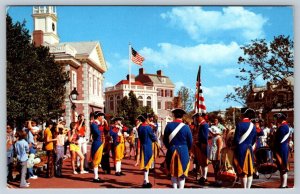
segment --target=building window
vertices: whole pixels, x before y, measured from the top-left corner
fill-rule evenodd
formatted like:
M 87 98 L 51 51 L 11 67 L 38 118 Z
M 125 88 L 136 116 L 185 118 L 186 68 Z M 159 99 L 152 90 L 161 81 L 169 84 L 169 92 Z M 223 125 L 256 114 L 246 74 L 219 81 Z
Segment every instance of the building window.
M 101 96 L 102 92 L 101 94 L 102 88 L 101 81 L 102 80 L 98 79 L 98 96 Z
M 142 107 L 143 105 L 143 98 L 144 97 L 140 96 L 138 98 L 139 107 Z
M 165 90 L 165 97 L 170 97 L 170 90 Z
M 162 96 L 161 93 L 161 89 L 157 89 L 157 94 L 158 96 Z
M 167 110 L 171 110 L 172 108 L 172 102 L 170 101 L 166 101 L 165 104 L 165 109 Z
M 89 75 L 89 94 L 92 94 L 93 92 L 93 79 L 92 75 Z
M 173 90 L 170 90 L 170 97 L 173 97 Z
M 147 106 L 151 108 L 152 107 L 151 98 L 149 95 L 147 98 Z
M 77 88 L 77 73 L 74 71 L 72 71 L 72 87 L 70 88 L 74 89 L 72 88 Z
M 164 83 L 166 83 L 166 78 L 161 78 L 161 82 Z
M 98 79 L 95 75 L 94 78 L 94 89 L 93 94 L 97 95 L 98 87 L 98 80 L 97 82 Z
M 112 111 L 114 111 L 114 98 L 112 97 L 110 97 L 109 102 L 109 109 Z
M 161 101 L 158 101 L 157 107 L 159 108 L 157 109 L 162 109 L 161 105 Z
M 120 106 L 121 98 L 122 97 L 118 96 L 117 96 L 116 100 L 117 98 L 117 102 L 116 106 L 119 107 Z

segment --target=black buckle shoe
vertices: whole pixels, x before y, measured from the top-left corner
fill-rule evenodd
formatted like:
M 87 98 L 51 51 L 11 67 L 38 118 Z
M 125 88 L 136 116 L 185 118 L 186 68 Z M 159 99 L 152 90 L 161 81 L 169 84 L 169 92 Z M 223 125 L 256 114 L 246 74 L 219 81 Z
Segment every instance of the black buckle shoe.
M 120 172 L 116 172 L 115 175 L 116 176 L 121 176 Z
M 104 183 L 105 181 L 99 178 L 97 179 L 93 179 L 93 182 L 98 183 Z
M 125 173 L 121 172 L 118 173 L 122 176 L 125 176 Z
M 203 177 L 202 177 L 198 180 L 198 184 L 202 185 L 206 185 L 204 184 L 208 182 L 208 180 Z

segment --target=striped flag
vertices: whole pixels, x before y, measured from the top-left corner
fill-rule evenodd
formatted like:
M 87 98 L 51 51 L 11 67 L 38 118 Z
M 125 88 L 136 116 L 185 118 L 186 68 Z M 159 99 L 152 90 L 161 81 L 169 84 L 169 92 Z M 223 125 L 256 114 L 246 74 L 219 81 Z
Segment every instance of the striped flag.
M 196 84 L 195 102 L 195 113 L 206 113 L 206 106 L 205 106 L 203 93 L 201 85 L 201 66 L 199 66 L 197 77 Z
M 138 65 L 142 66 L 142 62 L 145 60 L 144 57 L 143 57 L 136 51 L 132 48 L 131 49 L 131 58 L 132 62 Z

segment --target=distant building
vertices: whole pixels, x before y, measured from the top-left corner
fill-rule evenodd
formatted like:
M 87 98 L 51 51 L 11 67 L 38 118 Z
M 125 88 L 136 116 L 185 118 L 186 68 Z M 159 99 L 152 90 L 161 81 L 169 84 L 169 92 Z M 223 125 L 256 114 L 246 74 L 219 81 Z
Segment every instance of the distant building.
M 151 107 L 158 116 L 158 122 L 164 127 L 166 123 L 166 119 L 173 115 L 170 112 L 173 107 L 173 102 L 175 85 L 172 82 L 169 77 L 165 76 L 161 70 L 157 70 L 156 74 L 151 74 L 145 73 L 145 69 L 141 68 L 139 70 L 139 74 L 136 76 L 131 75 L 131 89 L 129 87 L 129 75 L 126 80 L 122 80 L 114 86 L 105 89 L 105 105 L 106 111 L 112 114 L 116 114 L 117 110 L 116 108 L 123 97 L 128 95 L 131 90 L 135 93 L 139 101 L 140 105 L 145 106 Z
M 279 112 L 283 112 L 287 114 L 289 123 L 294 123 L 294 77 L 291 76 L 284 79 L 284 80 L 277 84 L 272 83 L 268 82 L 266 86 L 262 87 L 252 87 L 250 92 L 247 98 L 247 106 L 254 109 L 262 115 L 266 119 L 269 124 L 273 119 L 273 114 Z
M 48 46 L 50 50 L 50 53 L 54 55 L 56 63 L 61 64 L 66 72 L 69 72 L 70 81 L 66 86 L 66 94 L 64 106 L 65 109 L 64 118 L 68 127 L 71 121 L 76 121 L 78 113 L 84 113 L 87 125 L 89 122 L 89 116 L 90 112 L 104 109 L 104 101 L 102 89 L 104 78 L 103 74 L 107 71 L 107 67 L 101 46 L 98 41 L 84 42 L 60 42 L 57 32 L 57 15 L 55 6 L 34 6 L 32 16 L 34 21 L 33 42 L 36 46 Z M 72 110 L 71 105 L 72 105 L 69 99 L 69 95 L 74 88 L 78 91 L 79 95 L 76 101 L 74 101 L 76 109 Z

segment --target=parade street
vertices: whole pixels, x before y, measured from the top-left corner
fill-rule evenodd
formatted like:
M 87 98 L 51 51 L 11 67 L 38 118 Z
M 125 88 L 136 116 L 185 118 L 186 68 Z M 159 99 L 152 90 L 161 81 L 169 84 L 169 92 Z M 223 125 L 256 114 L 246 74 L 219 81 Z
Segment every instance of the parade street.
M 99 167 L 99 172 L 100 178 L 104 180 L 104 183 L 92 183 L 93 175 L 91 170 L 89 174 L 79 174 L 75 175 L 72 173 L 70 157 L 64 160 L 62 178 L 45 178 L 43 173 L 39 174 L 38 179 L 29 179 L 30 185 L 29 189 L 36 188 L 43 188 L 41 189 L 50 188 L 128 188 L 141 188 L 143 180 L 143 173 L 138 166 L 134 166 L 135 160 L 132 158 L 127 157 L 122 160 L 122 170 L 125 174 L 125 176 L 115 176 L 115 171 L 113 168 L 113 162 L 110 158 L 111 174 L 103 174 L 103 170 Z M 165 157 L 161 155 L 156 161 L 155 172 L 150 172 L 149 179 L 153 185 L 152 189 L 165 188 L 171 188 L 170 178 L 159 169 L 160 165 L 164 160 Z M 271 178 L 267 179 L 269 175 L 264 176 L 263 174 L 259 174 L 259 179 L 253 179 L 252 188 L 277 188 L 280 184 L 279 170 L 276 173 L 272 174 Z M 216 188 L 210 184 L 202 186 L 197 183 L 195 175 L 191 171 L 187 180 L 186 181 L 185 188 L 203 188 L 207 189 L 212 188 Z M 294 183 L 294 158 L 290 156 L 290 170 L 288 173 L 288 187 L 293 189 Z M 208 179 L 209 183 L 213 183 L 214 181 L 212 164 L 209 164 Z M 228 184 L 218 188 L 241 188 L 239 181 L 232 185 Z M 13 182 L 10 184 L 12 188 L 19 188 L 19 182 Z M 189 169 L 192 170 L 192 164 Z

